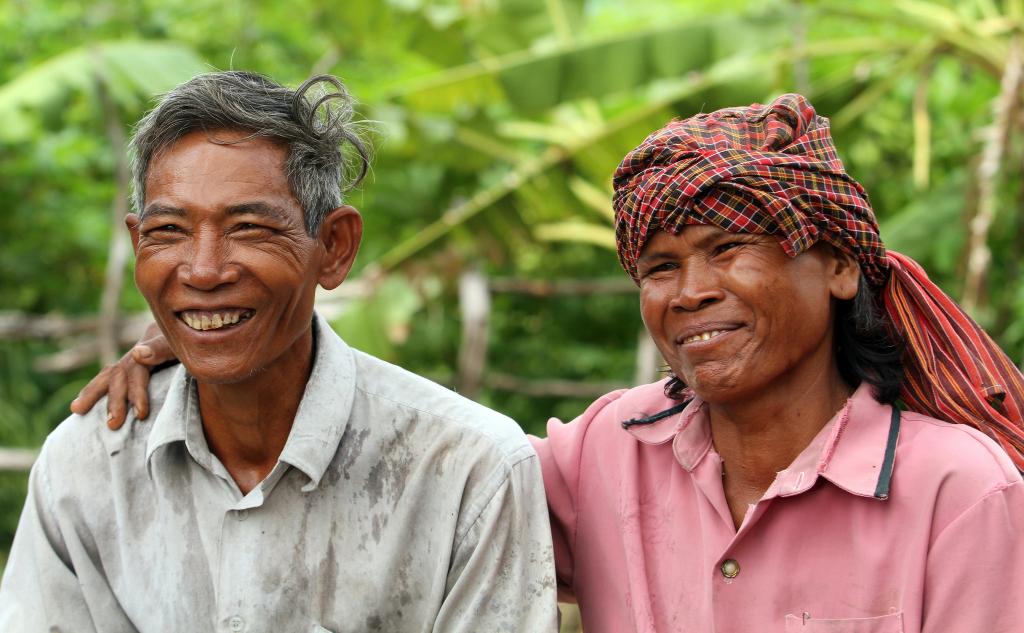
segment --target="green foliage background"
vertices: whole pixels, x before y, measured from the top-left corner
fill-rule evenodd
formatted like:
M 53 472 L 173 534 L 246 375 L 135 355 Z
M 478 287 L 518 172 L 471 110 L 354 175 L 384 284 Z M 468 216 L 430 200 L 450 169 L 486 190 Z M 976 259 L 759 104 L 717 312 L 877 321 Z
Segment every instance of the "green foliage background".
M 463 270 L 481 268 L 491 275 L 542 279 L 622 277 L 609 242 L 610 175 L 622 155 L 670 117 L 766 100 L 789 90 L 807 91 L 820 112 L 833 118 L 835 139 L 849 170 L 871 193 L 887 245 L 916 257 L 954 297 L 960 294 L 965 268 L 966 227 L 977 205 L 977 162 L 1012 40 L 1020 34 L 1019 2 L 870 0 L 860 2 L 777 0 L 460 0 L 292 0 L 288 3 L 233 0 L 139 0 L 129 3 L 8 0 L 0 12 L 0 311 L 89 315 L 97 312 L 111 230 L 117 154 L 107 138 L 99 89 L 103 85 L 125 130 L 149 107 L 155 94 L 205 69 L 257 70 L 293 86 L 316 71 L 341 75 L 358 98 L 377 152 L 372 175 L 349 201 L 363 211 L 367 234 L 354 275 L 375 279 L 376 295 L 353 303 L 334 325 L 356 346 L 430 376 L 451 381 L 460 344 L 456 280 Z M 633 295 L 541 299 L 499 294 L 491 327 L 488 369 L 531 379 L 556 378 L 630 383 L 640 324 Z M 60 340 L 0 340 L 0 446 L 37 447 L 66 413 L 67 404 L 98 366 L 57 374 L 37 371 L 34 362 L 68 343 Z M 988 241 L 994 256 L 976 315 L 1016 360 L 1024 355 L 1024 296 L 1018 273 L 1022 237 L 1021 146 L 1012 137 L 997 188 L 998 212 Z M 548 415 L 571 419 L 587 405 L 586 399 L 535 398 L 487 389 L 480 400 L 513 416 L 529 431 L 541 432 Z M 0 550 L 12 536 L 26 483 L 23 474 L 0 476 Z M 145 306 L 129 284 L 121 297 L 124 312 L 140 312 Z M 918 109 L 931 131 L 914 134 L 915 95 Z

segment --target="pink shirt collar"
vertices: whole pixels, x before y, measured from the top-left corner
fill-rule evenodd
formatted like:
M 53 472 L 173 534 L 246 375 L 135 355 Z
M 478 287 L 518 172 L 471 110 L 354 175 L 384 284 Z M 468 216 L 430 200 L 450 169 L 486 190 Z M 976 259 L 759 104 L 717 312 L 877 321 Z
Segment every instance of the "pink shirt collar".
M 887 479 L 884 466 L 890 431 L 890 407 L 875 400 L 870 385 L 863 383 L 788 468 L 779 473 L 775 481 L 765 494 L 765 498 L 796 495 L 809 490 L 819 477 L 823 477 L 839 488 L 854 495 L 876 498 L 880 478 Z M 702 400 L 696 398 L 680 412 L 649 424 L 631 426 L 626 430 L 642 443 L 661 444 L 671 441 L 675 458 L 685 470 L 692 472 L 713 449 L 707 409 Z

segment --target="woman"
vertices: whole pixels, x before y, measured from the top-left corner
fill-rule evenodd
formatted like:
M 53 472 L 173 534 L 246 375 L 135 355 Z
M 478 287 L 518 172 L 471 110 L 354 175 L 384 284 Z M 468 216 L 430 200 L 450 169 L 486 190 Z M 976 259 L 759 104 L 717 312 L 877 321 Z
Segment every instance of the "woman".
M 562 595 L 579 601 L 586 631 L 803 631 L 807 632 L 1020 631 L 1024 617 L 1024 547 L 1019 536 L 1024 529 L 1024 442 L 1020 432 L 1024 385 L 1020 373 L 991 340 L 907 258 L 884 250 L 866 192 L 846 174 L 830 139 L 828 123 L 799 95 L 785 95 L 767 106 L 727 109 L 670 123 L 628 154 L 615 174 L 618 252 L 622 265 L 639 286 L 643 321 L 673 372 L 668 380 L 606 395 L 570 424 L 549 423 L 548 439 L 534 441 L 543 463 Z M 114 407 L 123 405 L 130 362 L 112 372 Z M 76 411 L 95 402 L 95 385 L 74 405 Z M 163 360 L 157 340 L 150 361 Z M 913 412 L 898 412 L 897 397 Z

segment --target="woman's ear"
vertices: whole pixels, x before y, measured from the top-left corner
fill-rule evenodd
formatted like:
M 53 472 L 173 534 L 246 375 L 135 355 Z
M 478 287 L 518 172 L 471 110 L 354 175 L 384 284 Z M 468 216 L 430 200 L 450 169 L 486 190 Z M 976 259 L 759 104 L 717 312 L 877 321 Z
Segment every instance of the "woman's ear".
M 352 268 L 362 238 L 362 220 L 357 210 L 347 205 L 333 210 L 325 218 L 320 228 L 318 237 L 324 250 L 324 257 L 321 264 L 318 282 L 324 288 L 328 290 L 334 289 L 342 283 Z
M 857 294 L 861 272 L 857 258 L 853 255 L 830 245 L 832 253 L 830 291 L 833 297 L 840 300 L 852 300 Z

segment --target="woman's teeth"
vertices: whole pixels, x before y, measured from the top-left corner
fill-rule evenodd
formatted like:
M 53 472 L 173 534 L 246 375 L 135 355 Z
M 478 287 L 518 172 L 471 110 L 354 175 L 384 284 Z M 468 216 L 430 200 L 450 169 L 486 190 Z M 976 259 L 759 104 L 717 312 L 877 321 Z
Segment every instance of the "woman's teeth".
M 726 332 L 728 330 L 713 330 L 715 331 L 704 332 L 688 337 L 683 340 L 684 344 L 700 341 L 706 341 Z

